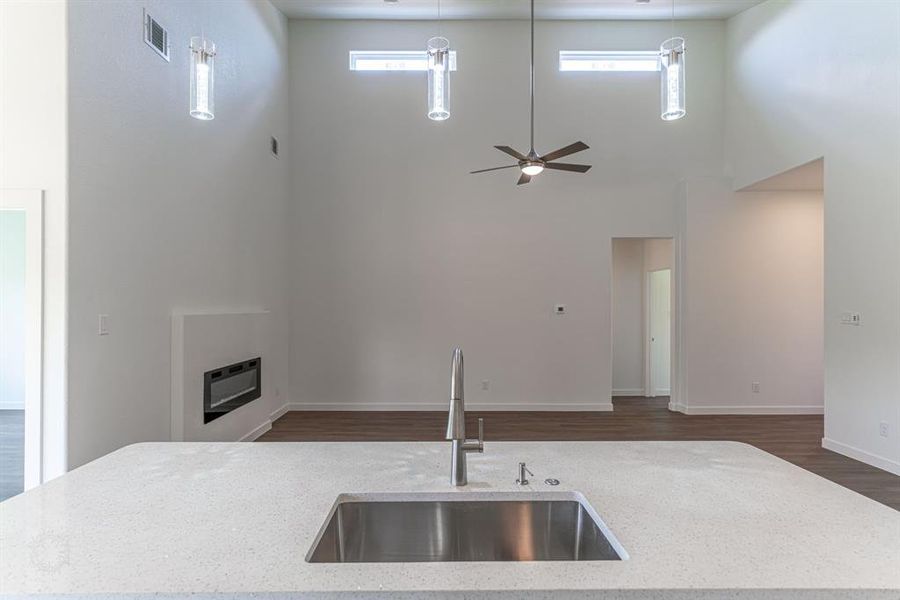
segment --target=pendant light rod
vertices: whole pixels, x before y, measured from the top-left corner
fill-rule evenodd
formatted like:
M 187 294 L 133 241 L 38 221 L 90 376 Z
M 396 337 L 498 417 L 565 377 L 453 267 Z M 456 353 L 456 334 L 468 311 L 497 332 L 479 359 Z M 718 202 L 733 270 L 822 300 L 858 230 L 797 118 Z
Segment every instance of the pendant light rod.
M 675 23 L 674 25 L 675 17 L 675 1 L 677 0 L 672 0 L 671 5 L 670 33 L 670 37 L 675 37 Z
M 530 5 L 530 25 L 531 29 L 530 33 L 531 39 L 530 66 L 530 149 L 532 154 L 534 151 L 534 68 L 534 0 L 531 0 Z

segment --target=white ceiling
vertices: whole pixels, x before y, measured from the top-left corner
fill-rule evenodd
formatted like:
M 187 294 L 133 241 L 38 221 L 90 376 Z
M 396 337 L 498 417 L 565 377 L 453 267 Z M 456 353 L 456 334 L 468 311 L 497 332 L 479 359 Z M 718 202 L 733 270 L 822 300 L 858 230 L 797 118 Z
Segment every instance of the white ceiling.
M 395 2 L 380 0 L 271 0 L 288 18 L 325 19 L 433 19 L 437 16 L 438 0 L 399 0 Z M 672 0 L 651 0 L 647 3 L 640 3 L 635 0 L 536 0 L 536 17 L 543 19 L 610 19 L 643 20 L 670 19 L 672 11 Z M 529 12 L 528 0 L 441 0 L 441 16 L 450 19 L 527 19 Z M 722 19 L 730 17 L 764 1 L 762 0 L 675 0 L 676 19 Z

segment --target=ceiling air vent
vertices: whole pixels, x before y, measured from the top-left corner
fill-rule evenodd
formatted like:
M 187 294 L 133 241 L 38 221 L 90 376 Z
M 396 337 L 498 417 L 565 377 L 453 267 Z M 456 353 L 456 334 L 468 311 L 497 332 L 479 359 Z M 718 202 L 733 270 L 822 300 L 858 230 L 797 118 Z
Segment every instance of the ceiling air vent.
M 170 61 L 168 34 L 167 30 L 158 22 L 149 15 L 145 9 L 144 14 L 144 42 L 148 45 L 160 56 L 167 61 Z

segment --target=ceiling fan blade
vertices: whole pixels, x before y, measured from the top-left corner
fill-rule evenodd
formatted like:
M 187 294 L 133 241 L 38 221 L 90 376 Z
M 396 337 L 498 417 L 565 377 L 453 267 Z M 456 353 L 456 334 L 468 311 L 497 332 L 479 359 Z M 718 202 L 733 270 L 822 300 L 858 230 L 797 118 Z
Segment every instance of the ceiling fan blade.
M 587 172 L 591 167 L 591 165 L 584 165 L 564 163 L 545 163 L 545 168 L 550 169 L 583 173 Z
M 485 169 L 478 170 L 474 171 L 471 171 L 470 174 L 475 174 L 505 169 L 509 168 L 518 167 L 518 165 L 507 165 L 509 166 L 504 166 Z
M 527 160 L 527 157 L 510 147 L 506 146 L 493 146 L 497 149 L 519 160 Z
M 522 173 L 517 183 L 517 185 L 521 185 L 529 183 L 531 181 L 532 177 L 524 173 Z
M 583 142 L 579 141 L 541 156 L 541 159 L 545 161 L 551 161 L 572 154 L 582 151 L 590 147 Z

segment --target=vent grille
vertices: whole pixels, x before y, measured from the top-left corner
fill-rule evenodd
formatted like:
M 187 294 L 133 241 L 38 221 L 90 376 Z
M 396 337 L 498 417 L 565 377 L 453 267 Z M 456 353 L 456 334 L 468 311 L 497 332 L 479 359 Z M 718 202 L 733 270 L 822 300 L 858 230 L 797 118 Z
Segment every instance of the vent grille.
M 160 56 L 167 61 L 170 61 L 168 34 L 167 30 L 157 21 L 145 11 L 144 14 L 144 41 Z

